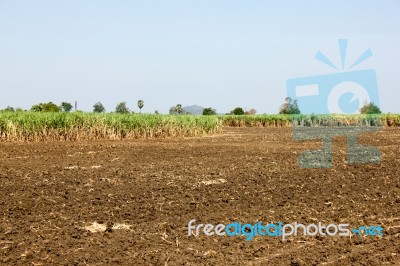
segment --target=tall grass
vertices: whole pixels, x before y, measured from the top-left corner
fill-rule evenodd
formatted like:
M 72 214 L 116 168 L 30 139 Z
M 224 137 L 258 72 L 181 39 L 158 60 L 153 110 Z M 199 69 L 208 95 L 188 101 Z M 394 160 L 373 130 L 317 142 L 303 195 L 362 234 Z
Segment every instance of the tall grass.
M 116 114 L 71 113 L 46 113 L 24 112 L 0 112 L 0 141 L 41 141 L 54 140 L 58 141 L 63 140 L 87 140 L 108 139 L 115 140 L 129 138 L 180 137 L 197 136 L 208 133 L 216 133 L 220 131 L 222 122 L 216 117 L 211 116 L 163 115 Z
M 226 115 L 222 116 L 219 116 L 225 126 L 240 127 L 283 127 L 291 125 L 291 120 L 289 115 Z
M 367 126 L 400 127 L 400 115 L 395 114 L 373 115 L 297 115 L 293 116 L 287 115 L 247 115 L 237 116 L 233 115 L 217 116 L 167 115 L 113 114 L 73 113 L 48 113 L 26 112 L 0 112 L 0 141 L 42 141 L 53 140 L 57 141 L 80 140 L 91 140 L 108 139 L 112 140 L 142 138 L 200 136 L 204 134 L 221 132 L 222 126 L 243 127 L 288 127 L 293 126 L 308 127 L 331 126 Z
M 317 127 L 320 126 L 372 126 L 395 127 L 400 127 L 400 115 L 396 114 L 383 114 L 381 115 L 228 115 L 219 117 L 225 126 L 242 127 L 278 127 L 301 126 Z

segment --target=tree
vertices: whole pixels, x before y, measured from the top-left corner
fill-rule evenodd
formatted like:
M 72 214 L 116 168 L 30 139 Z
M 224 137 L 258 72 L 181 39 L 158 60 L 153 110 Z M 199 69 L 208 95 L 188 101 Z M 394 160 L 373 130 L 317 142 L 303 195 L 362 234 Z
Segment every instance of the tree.
M 16 110 L 12 107 L 8 106 L 2 111 L 10 112 L 14 112 Z
M 182 114 L 183 112 L 183 108 L 181 104 L 177 104 L 175 108 L 175 109 L 178 114 Z
M 127 108 L 126 103 L 127 102 L 121 102 L 119 103 L 118 103 L 115 109 L 115 112 L 118 113 L 126 114 L 130 112 L 129 108 Z
M 140 114 L 141 112 L 141 110 L 144 106 L 144 101 L 143 100 L 139 100 L 138 102 L 138 106 L 140 110 Z
M 169 113 L 172 114 L 183 114 L 184 112 L 183 108 L 181 104 L 177 104 L 176 106 L 170 108 Z
M 230 114 L 239 115 L 244 115 L 245 113 L 243 109 L 244 108 L 238 107 L 235 108 L 235 109 L 230 112 Z
M 97 103 L 93 105 L 93 109 L 94 107 L 93 112 L 96 113 L 104 113 L 106 111 L 102 103 L 101 102 L 97 102 Z
M 204 108 L 203 111 L 203 113 L 201 114 L 206 115 L 216 115 L 216 110 L 210 107 L 208 108 Z
M 49 103 L 42 103 L 35 105 L 34 104 L 31 108 L 31 111 L 38 112 L 59 112 L 61 108 L 52 102 L 47 102 Z
M 61 105 L 61 109 L 65 112 L 69 112 L 71 111 L 73 107 L 72 104 L 71 104 L 67 102 L 62 102 Z
M 299 114 L 301 113 L 297 103 L 297 100 L 293 100 L 289 97 L 287 97 L 286 96 L 285 101 L 281 106 L 279 112 L 279 114 Z
M 60 107 L 55 104 L 51 102 L 46 103 L 42 104 L 43 108 L 42 111 L 47 112 L 58 112 L 60 111 Z
M 363 114 L 380 114 L 382 113 L 380 109 L 377 105 L 372 102 L 371 103 L 365 102 L 361 109 L 360 108 L 360 113 Z
M 254 115 L 258 112 L 254 109 L 251 109 L 247 111 L 244 113 L 247 115 Z
M 36 112 L 41 112 L 43 108 L 42 108 L 41 104 L 36 104 L 38 105 L 34 105 L 31 107 L 31 111 Z

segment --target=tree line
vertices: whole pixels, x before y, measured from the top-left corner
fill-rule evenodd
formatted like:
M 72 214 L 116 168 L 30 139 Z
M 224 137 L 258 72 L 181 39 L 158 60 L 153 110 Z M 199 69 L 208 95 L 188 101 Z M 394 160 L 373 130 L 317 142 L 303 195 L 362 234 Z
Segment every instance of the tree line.
M 31 107 L 29 111 L 38 112 L 71 112 L 73 108 L 72 104 L 67 102 L 63 102 L 59 105 L 52 102 L 48 102 L 46 103 L 42 103 L 36 104 Z M 118 113 L 131 113 L 130 109 L 127 107 L 126 102 L 121 102 L 116 105 L 115 112 Z M 93 113 L 105 113 L 106 109 L 101 102 L 98 102 L 93 105 Z M 21 108 L 14 108 L 9 106 L 0 111 L 17 112 L 28 111 Z M 137 103 L 140 114 L 144 105 L 144 101 L 140 99 Z M 79 110 L 74 110 L 77 111 Z
M 72 104 L 67 102 L 63 102 L 59 105 L 57 105 L 52 102 L 46 103 L 41 103 L 33 105 L 30 109 L 30 111 L 37 112 L 71 112 L 73 108 Z M 284 103 L 280 107 L 279 114 L 302 114 L 297 104 L 297 100 L 293 100 L 289 97 L 286 97 Z M 360 111 L 361 114 L 380 114 L 381 112 L 380 108 L 372 102 L 371 103 L 365 102 Z M 245 110 L 241 107 L 237 107 L 225 115 L 254 115 L 258 112 L 255 109 Z M 134 113 L 127 106 L 126 102 L 121 102 L 116 105 L 115 109 L 115 113 L 119 113 L 124 114 Z M 169 114 L 177 115 L 186 114 L 191 114 L 184 110 L 182 104 L 177 104 L 176 106 L 172 106 L 169 110 Z M 105 113 L 106 109 L 101 102 L 98 102 L 93 105 L 93 113 Z M 203 108 L 202 115 L 217 115 L 217 110 L 211 107 Z M 9 106 L 1 111 L 15 112 L 24 111 L 23 109 L 19 108 L 14 108 Z M 139 109 L 140 114 L 144 105 L 144 101 L 140 99 L 137 102 L 137 106 Z M 155 114 L 159 114 L 159 112 L 155 110 Z

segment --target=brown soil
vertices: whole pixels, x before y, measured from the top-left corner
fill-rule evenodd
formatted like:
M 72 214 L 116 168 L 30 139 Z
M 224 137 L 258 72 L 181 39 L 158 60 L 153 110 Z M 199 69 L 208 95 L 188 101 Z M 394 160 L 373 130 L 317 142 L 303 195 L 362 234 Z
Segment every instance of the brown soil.
M 371 265 L 400 264 L 400 129 L 389 129 L 362 137 L 360 141 L 378 147 L 382 154 L 382 164 L 349 165 L 345 162 L 345 138 L 334 139 L 334 167 L 330 169 L 300 169 L 297 165 L 298 156 L 302 151 L 318 147 L 318 142 L 296 142 L 291 138 L 290 128 L 226 128 L 223 134 L 201 138 L 90 142 L 64 142 L 18 144 L 0 143 L 0 263 L 11 265 L 99 265 L 103 264 L 160 265 L 345 265 Z M 247 242 L 244 237 L 187 236 L 187 223 L 195 218 L 197 223 L 227 224 L 236 220 L 243 223 L 269 222 L 302 223 L 348 223 L 353 227 L 363 225 L 381 225 L 384 229 L 384 237 L 312 237 L 296 236 L 284 241 L 276 237 L 257 237 Z

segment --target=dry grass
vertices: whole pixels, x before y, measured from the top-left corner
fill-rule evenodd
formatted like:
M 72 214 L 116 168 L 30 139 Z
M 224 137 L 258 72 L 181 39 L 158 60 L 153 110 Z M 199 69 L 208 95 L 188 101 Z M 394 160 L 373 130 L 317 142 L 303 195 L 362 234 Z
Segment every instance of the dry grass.
M 2 112 L 0 115 L 0 141 L 63 141 L 86 140 L 96 140 L 105 139 L 114 140 L 144 138 L 173 137 L 184 137 L 199 136 L 210 133 L 216 133 L 221 130 L 222 122 L 215 116 L 162 115 L 117 114 L 70 113 L 46 113 L 24 112 Z

